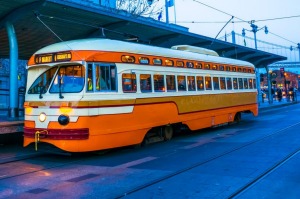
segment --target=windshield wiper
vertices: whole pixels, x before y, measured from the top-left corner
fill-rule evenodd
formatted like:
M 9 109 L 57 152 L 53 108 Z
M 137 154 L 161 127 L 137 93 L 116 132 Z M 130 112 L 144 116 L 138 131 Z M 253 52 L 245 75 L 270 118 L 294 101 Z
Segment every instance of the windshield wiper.
M 61 86 L 61 82 L 62 78 L 63 77 L 59 76 L 59 82 L 58 80 L 59 88 L 59 98 L 62 99 L 65 97 L 63 96 L 62 95 Z
M 39 97 L 39 99 L 42 99 L 43 98 L 42 94 L 45 88 L 43 85 L 40 90 Z

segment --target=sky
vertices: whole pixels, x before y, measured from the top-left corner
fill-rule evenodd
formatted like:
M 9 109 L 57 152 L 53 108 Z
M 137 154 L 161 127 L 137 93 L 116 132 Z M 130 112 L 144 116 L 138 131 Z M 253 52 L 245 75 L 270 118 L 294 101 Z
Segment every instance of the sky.
M 252 20 L 256 20 L 255 24 L 260 28 L 266 26 L 268 27 L 269 33 L 265 34 L 264 29 L 257 32 L 257 39 L 276 44 L 286 46 L 291 46 L 296 47 L 298 42 L 300 43 L 300 0 L 225 0 L 175 0 L 175 10 L 173 6 L 169 8 L 169 21 L 178 25 L 188 27 L 190 32 L 191 32 L 214 38 L 232 16 L 234 16 L 233 21 L 235 23 L 230 22 L 219 35 L 218 38 L 227 34 L 234 30 L 237 33 L 242 34 L 242 29 L 252 30 L 249 23 Z M 284 17 L 297 16 L 299 15 L 299 17 L 283 19 L 260 21 L 259 20 L 271 19 Z M 246 36 L 253 37 L 253 32 L 249 31 L 246 31 Z M 164 11 L 162 21 L 166 21 L 165 12 Z M 159 0 L 161 4 L 166 0 Z M 241 19 L 246 22 L 237 22 Z M 221 11 L 214 10 L 216 9 Z

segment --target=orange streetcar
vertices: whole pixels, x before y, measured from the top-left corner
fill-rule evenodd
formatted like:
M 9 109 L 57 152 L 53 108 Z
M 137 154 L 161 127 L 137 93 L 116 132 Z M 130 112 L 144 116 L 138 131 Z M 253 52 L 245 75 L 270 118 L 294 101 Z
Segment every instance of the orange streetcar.
M 69 152 L 82 152 L 99 150 L 139 144 L 148 141 L 153 135 L 169 141 L 172 137 L 174 128 L 182 125 L 194 130 L 218 125 L 240 120 L 243 112 L 258 114 L 256 83 L 254 66 L 247 62 L 220 57 L 214 51 L 186 45 L 176 46 L 169 49 L 107 39 L 85 39 L 57 43 L 41 49 L 30 58 L 28 65 L 28 79 L 24 106 L 25 110 L 24 146 L 34 143 L 47 143 Z

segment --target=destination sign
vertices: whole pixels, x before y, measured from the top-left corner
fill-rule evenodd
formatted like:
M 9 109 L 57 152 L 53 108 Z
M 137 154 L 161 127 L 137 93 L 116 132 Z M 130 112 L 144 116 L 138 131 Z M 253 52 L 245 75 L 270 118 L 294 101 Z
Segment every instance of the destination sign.
M 57 62 L 66 61 L 70 61 L 72 57 L 71 52 L 57 52 L 59 53 L 43 54 L 35 55 L 35 63 L 38 64 L 44 63 Z
M 55 60 L 56 61 L 66 61 L 71 60 L 71 53 L 69 52 L 60 52 L 62 53 L 58 53 L 54 54 Z
M 47 63 L 52 62 L 53 58 L 52 54 L 45 54 L 43 55 L 35 56 L 35 62 L 38 63 Z

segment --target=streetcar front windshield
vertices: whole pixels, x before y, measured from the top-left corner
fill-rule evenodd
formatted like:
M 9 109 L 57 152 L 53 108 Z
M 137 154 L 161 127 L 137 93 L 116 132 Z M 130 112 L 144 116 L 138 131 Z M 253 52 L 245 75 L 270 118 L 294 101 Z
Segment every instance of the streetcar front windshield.
M 66 66 L 60 67 L 57 73 L 56 74 L 49 92 L 52 93 L 60 93 L 58 92 L 67 93 L 77 93 L 82 91 L 84 86 L 84 67 L 80 65 L 72 65 L 70 66 Z
M 29 89 L 27 94 L 45 94 L 48 90 L 50 88 L 49 92 L 52 93 L 77 93 L 82 91 L 84 86 L 84 67 L 80 65 L 67 65 L 69 66 L 54 67 L 48 70 L 43 73 L 37 78 Z
M 34 82 L 31 86 L 28 91 L 28 94 L 45 94 L 47 91 L 57 70 L 58 67 L 54 67 L 50 69 L 41 74 Z M 30 78 L 29 76 L 28 78 Z

